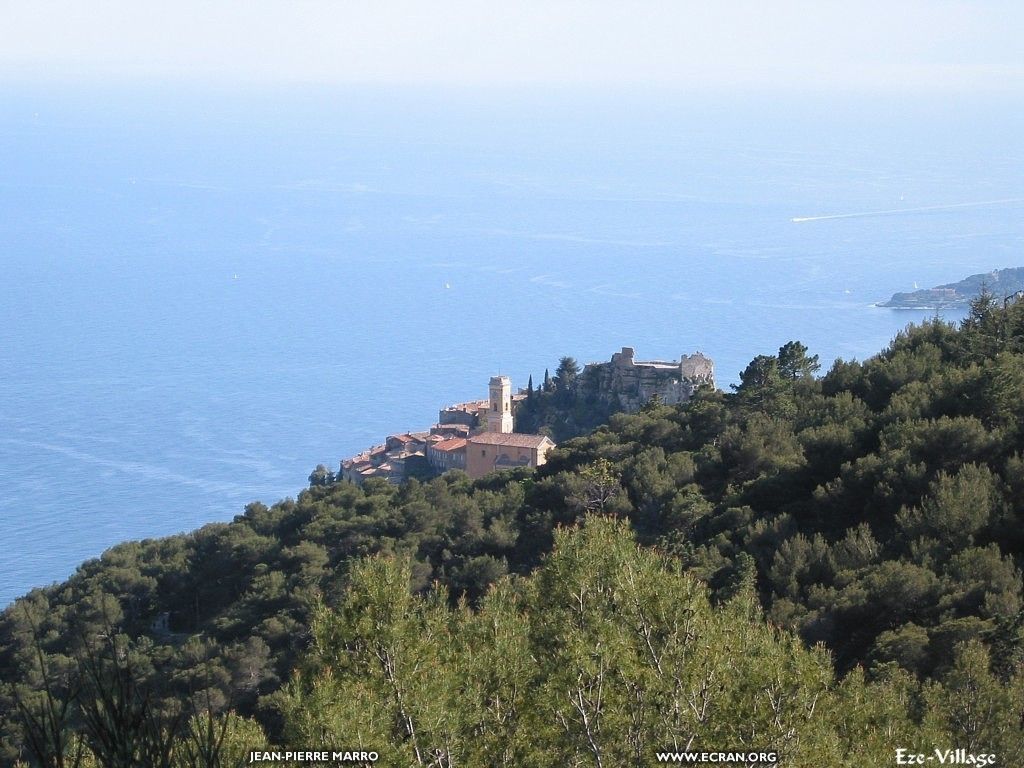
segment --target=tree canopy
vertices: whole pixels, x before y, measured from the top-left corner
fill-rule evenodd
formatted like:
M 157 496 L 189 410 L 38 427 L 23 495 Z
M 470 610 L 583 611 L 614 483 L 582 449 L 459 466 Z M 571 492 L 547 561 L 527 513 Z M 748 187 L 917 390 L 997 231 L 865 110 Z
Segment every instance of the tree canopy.
M 302 701 L 312 701 L 329 668 L 336 686 L 357 685 L 330 649 L 363 648 L 344 664 L 369 664 L 366 627 L 386 621 L 412 657 L 444 660 L 436 680 L 407 679 L 421 706 L 422 758 L 449 748 L 473 765 L 474 733 L 513 763 L 530 749 L 513 717 L 486 696 L 511 686 L 547 702 L 548 724 L 535 726 L 538 740 L 560 738 L 557 755 L 588 765 L 597 760 L 580 709 L 594 723 L 587 685 L 600 678 L 609 698 L 600 726 L 627 742 L 593 740 L 610 764 L 622 759 L 623 743 L 652 745 L 647 717 L 662 717 L 667 694 L 628 629 L 623 572 L 634 572 L 652 610 L 650 634 L 671 655 L 677 641 L 710 665 L 728 662 L 748 671 L 743 653 L 762 653 L 780 688 L 841 710 L 838 719 L 791 720 L 800 744 L 828 744 L 839 764 L 881 753 L 902 738 L 1000 749 L 1000 762 L 1010 765 L 1021 716 L 1020 670 L 1024 657 L 1024 433 L 1024 303 L 978 302 L 960 328 L 936 320 L 904 331 L 881 353 L 863 362 L 838 360 L 819 379 L 812 354 L 796 341 L 751 362 L 734 393 L 703 391 L 684 407 L 651 403 L 637 414 L 597 413 L 579 395 L 561 401 L 553 379 L 531 399 L 540 426 L 578 436 L 560 444 L 543 467 L 498 473 L 474 482 L 458 470 L 425 482 L 349 484 L 318 468 L 299 497 L 268 506 L 253 502 L 233 522 L 212 524 L 186 535 L 125 543 L 82 565 L 68 581 L 31 592 L 0 613 L 0 761 L 53 765 L 33 753 L 74 750 L 82 733 L 91 754 L 98 743 L 96 700 L 116 680 L 127 680 L 147 704 L 151 734 L 181 733 L 182 725 L 210 713 L 220 723 L 233 712 L 277 744 L 303 727 Z M 411 737 L 387 713 L 387 688 L 378 671 L 362 680 L 372 728 L 406 760 Z M 738 634 L 725 656 L 703 656 L 672 633 L 684 608 L 701 617 L 710 638 L 730 623 Z M 770 700 L 758 671 L 749 669 L 750 688 L 726 695 L 723 711 L 758 722 Z M 596 596 L 575 619 L 561 577 Z M 500 628 L 504 663 L 491 679 L 479 671 Z M 581 534 L 560 533 L 594 514 L 620 522 L 587 524 Z M 459 716 L 441 727 L 430 713 L 450 705 Z M 324 707 L 340 724 L 365 715 Z M 607 677 L 613 659 L 624 675 Z M 629 701 L 641 694 L 650 711 Z

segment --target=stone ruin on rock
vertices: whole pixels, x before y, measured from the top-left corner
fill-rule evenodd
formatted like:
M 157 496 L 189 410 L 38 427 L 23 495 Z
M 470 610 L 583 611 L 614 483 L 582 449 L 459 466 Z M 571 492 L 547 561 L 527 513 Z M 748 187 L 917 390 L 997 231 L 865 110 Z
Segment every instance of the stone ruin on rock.
M 698 388 L 714 388 L 714 362 L 699 351 L 692 355 L 682 355 L 679 361 L 636 361 L 633 347 L 623 347 L 621 351 L 613 354 L 609 362 L 587 364 L 581 375 L 581 384 L 592 395 L 614 407 L 629 412 L 636 412 L 656 395 L 666 406 L 687 402 Z

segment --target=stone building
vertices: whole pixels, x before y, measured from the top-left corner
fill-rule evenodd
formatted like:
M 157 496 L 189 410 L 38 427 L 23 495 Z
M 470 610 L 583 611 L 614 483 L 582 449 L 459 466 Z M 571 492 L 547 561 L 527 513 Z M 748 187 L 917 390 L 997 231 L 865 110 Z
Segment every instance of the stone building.
M 556 445 L 547 436 L 487 431 L 473 436 L 466 441 L 465 452 L 465 469 L 471 478 L 478 478 L 494 471 L 526 466 L 537 467 L 545 463 L 547 453 Z
M 500 431 L 504 428 L 511 430 L 517 408 L 527 399 L 526 390 L 512 393 L 510 380 L 504 376 L 492 377 L 489 387 L 491 398 L 484 400 L 479 400 L 453 404 L 444 408 L 439 411 L 437 424 L 431 429 L 431 433 L 439 433 L 439 429 L 466 426 L 467 432 L 478 431 Z M 505 414 L 511 416 L 506 422 Z
M 392 452 L 415 453 L 421 451 L 425 448 L 425 444 L 427 433 L 420 432 L 418 433 L 404 433 L 387 437 L 385 444 L 385 448 L 387 452 Z
M 623 347 L 620 352 L 614 353 L 609 362 L 587 364 L 580 376 L 580 384 L 598 398 L 619 410 L 635 412 L 657 395 L 663 404 L 672 405 L 687 402 L 698 388 L 715 386 L 713 361 L 699 352 L 692 355 L 682 355 L 679 361 L 636 361 L 633 347 Z
M 429 444 L 426 451 L 427 461 L 436 472 L 441 473 L 453 469 L 465 469 L 466 463 L 466 452 L 467 440 L 461 437 L 457 437 Z
M 505 433 L 513 433 L 512 396 L 510 379 L 506 376 L 495 376 L 489 380 L 489 405 L 486 418 L 486 432 Z
M 479 426 L 481 421 L 480 413 L 486 414 L 489 409 L 490 400 L 476 400 L 447 406 L 439 411 L 438 420 L 438 426 L 455 425 L 465 425 L 471 429 Z
M 444 439 L 459 437 L 465 438 L 469 436 L 471 430 L 468 425 L 460 424 L 435 424 L 430 430 L 430 437 L 440 437 Z

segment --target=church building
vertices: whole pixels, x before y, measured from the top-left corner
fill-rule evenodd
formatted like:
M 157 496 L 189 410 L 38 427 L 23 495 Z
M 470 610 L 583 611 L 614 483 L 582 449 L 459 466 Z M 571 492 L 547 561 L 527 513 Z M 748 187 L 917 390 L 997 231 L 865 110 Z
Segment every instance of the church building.
M 511 380 L 506 376 L 495 376 L 490 379 L 488 407 L 483 421 L 486 425 L 485 431 L 470 436 L 466 442 L 465 471 L 474 479 L 495 471 L 525 466 L 536 467 L 545 463 L 547 452 L 556 445 L 548 437 L 513 432 L 512 393 Z
M 556 444 L 546 436 L 518 433 L 507 433 L 487 431 L 471 437 L 466 442 L 466 472 L 473 478 L 479 478 L 491 472 L 525 466 L 538 467 L 546 462 L 546 455 Z

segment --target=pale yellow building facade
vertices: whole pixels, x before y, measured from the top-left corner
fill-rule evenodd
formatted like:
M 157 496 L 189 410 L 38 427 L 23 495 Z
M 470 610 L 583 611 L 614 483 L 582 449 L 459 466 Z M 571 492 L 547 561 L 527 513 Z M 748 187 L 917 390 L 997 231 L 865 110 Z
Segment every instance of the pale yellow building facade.
M 547 454 L 556 444 L 545 436 L 516 433 L 505 433 L 488 431 L 470 437 L 466 444 L 466 472 L 472 478 L 479 478 L 494 471 L 526 466 L 535 467 L 543 465 L 546 461 Z

